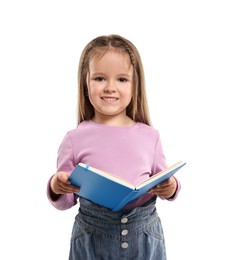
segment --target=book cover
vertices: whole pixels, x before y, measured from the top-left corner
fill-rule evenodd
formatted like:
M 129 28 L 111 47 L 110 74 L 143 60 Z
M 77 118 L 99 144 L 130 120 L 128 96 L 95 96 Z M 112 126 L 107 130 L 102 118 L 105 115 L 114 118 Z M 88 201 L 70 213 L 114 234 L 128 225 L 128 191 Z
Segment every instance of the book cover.
M 69 177 L 70 182 L 74 185 L 80 187 L 80 191 L 77 193 L 78 195 L 101 205 L 109 208 L 114 211 L 118 211 L 123 208 L 126 204 L 139 197 L 146 193 L 150 189 L 169 178 L 173 175 L 181 168 L 186 164 L 184 161 L 180 161 L 175 164 L 160 172 L 152 176 L 138 185 L 136 186 L 133 185 L 121 178 L 111 174 L 81 163 L 77 165 Z

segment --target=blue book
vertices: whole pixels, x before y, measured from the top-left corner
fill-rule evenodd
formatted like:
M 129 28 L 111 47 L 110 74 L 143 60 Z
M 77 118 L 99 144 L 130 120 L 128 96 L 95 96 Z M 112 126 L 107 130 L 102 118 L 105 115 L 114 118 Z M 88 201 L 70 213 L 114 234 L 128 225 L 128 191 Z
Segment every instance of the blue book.
M 186 164 L 184 161 L 180 161 L 175 164 L 160 172 L 152 176 L 146 180 L 135 186 L 131 184 L 125 180 L 119 177 L 84 164 L 80 162 L 75 168 L 69 177 L 70 182 L 74 185 L 80 187 L 80 191 L 76 193 L 79 194 L 78 195 L 94 202 L 101 205 L 111 209 L 114 211 L 118 211 L 123 208 L 126 204 L 139 197 L 143 195 L 150 189 L 174 175 L 176 172 Z

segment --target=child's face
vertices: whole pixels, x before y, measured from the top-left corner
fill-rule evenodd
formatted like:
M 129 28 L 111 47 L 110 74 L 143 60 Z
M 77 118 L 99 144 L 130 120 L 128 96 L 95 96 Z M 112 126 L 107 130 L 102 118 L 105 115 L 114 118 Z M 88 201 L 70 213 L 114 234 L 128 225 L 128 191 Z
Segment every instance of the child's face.
M 122 54 L 118 52 L 114 51 L 108 51 L 102 58 L 98 59 L 97 57 L 90 60 L 89 65 L 89 73 L 87 78 L 88 86 L 88 92 L 90 101 L 94 108 L 95 112 L 95 119 L 101 120 L 105 117 L 111 116 L 115 116 L 122 120 L 122 117 L 126 118 L 126 109 L 130 102 L 132 98 L 133 84 L 133 67 L 131 64 L 128 54 Z

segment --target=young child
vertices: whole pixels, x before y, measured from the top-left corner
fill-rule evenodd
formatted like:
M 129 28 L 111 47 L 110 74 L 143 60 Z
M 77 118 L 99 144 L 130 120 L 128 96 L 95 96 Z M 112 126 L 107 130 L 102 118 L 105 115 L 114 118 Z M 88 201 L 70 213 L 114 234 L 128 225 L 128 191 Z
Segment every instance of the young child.
M 48 184 L 47 195 L 53 206 L 60 210 L 65 210 L 75 205 L 79 199 L 79 210 L 73 226 L 69 259 L 87 260 L 102 259 L 108 260 L 129 259 L 146 259 L 161 260 L 166 259 L 166 252 L 163 231 L 155 206 L 157 197 L 174 201 L 180 189 L 180 183 L 174 176 L 151 190 L 146 194 L 128 204 L 118 213 L 75 195 L 79 188 L 70 184 L 68 177 L 78 163 L 81 162 L 121 177 L 132 183 L 137 184 L 167 167 L 158 131 L 150 125 L 145 89 L 144 73 L 140 56 L 135 46 L 128 40 L 118 35 L 110 35 L 97 37 L 87 44 L 82 53 L 79 64 L 78 83 L 79 87 L 78 94 L 78 124 L 77 128 L 68 132 L 65 136 L 59 148 L 57 164 L 57 173 L 52 176 Z

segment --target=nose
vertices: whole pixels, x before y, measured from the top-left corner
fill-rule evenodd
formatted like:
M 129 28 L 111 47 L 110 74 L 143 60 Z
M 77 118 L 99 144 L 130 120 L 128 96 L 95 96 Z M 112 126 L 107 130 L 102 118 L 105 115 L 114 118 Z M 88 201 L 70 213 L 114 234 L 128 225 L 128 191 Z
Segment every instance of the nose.
M 115 82 L 111 80 L 112 81 L 108 81 L 104 89 L 104 92 L 107 93 L 111 93 L 116 92 Z

